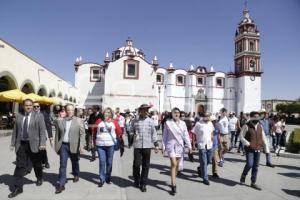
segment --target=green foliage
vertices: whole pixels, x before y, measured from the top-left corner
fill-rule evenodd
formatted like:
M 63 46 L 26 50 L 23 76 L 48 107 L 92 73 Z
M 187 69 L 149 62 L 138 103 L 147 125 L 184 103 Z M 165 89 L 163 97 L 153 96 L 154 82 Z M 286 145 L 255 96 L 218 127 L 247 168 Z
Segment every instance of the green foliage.
M 300 129 L 298 128 L 296 128 L 291 134 L 290 138 L 289 139 L 289 143 L 287 149 L 289 152 L 294 153 L 299 153 L 300 151 Z
M 295 113 L 299 113 L 300 115 L 300 102 L 294 102 L 292 103 L 286 103 L 288 104 L 283 103 L 276 105 L 276 110 L 282 113 L 285 113 L 289 115 Z

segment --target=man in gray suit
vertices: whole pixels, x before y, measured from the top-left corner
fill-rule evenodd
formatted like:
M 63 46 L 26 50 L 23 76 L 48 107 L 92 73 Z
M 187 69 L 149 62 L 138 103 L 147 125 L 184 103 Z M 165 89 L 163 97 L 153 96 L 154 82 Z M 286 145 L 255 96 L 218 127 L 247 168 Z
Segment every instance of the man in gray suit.
M 60 164 L 58 181 L 58 185 L 56 189 L 56 194 L 61 193 L 65 189 L 66 177 L 67 160 L 70 157 L 72 165 L 73 182 L 79 182 L 79 154 L 83 152 L 84 143 L 85 139 L 85 132 L 84 125 L 82 119 L 78 118 L 74 116 L 74 106 L 70 104 L 66 106 L 66 110 L 67 116 L 63 119 L 58 120 L 56 124 L 55 146 L 55 150 L 60 156 Z
M 44 120 L 43 115 L 35 112 L 33 112 L 33 102 L 30 98 L 23 101 L 24 113 L 17 114 L 11 140 L 11 150 L 15 149 L 16 155 L 16 165 L 14 173 L 15 178 L 14 185 L 15 189 L 8 196 L 8 198 L 12 198 L 23 192 L 24 177 L 27 168 L 28 158 L 30 159 L 33 165 L 37 181 L 36 185 L 38 186 L 42 185 L 42 160 L 40 155 L 40 151 L 45 149 L 46 141 L 46 129 Z

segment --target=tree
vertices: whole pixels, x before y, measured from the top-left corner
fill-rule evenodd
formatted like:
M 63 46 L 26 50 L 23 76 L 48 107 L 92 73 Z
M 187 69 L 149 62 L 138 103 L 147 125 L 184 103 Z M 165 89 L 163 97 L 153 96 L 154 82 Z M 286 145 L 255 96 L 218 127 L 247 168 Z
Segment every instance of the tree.
M 288 114 L 288 116 L 289 116 L 294 113 L 296 113 L 300 114 L 300 102 L 295 102 L 291 103 L 283 103 L 276 105 L 276 109 L 278 112 Z

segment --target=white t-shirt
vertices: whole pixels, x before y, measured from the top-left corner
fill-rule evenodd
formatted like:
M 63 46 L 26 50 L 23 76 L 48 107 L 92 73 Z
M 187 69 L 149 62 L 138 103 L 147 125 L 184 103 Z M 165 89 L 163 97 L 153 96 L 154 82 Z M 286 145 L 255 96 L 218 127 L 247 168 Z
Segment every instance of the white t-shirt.
M 211 149 L 213 144 L 212 137 L 212 132 L 214 131 L 214 127 L 212 123 L 210 121 L 206 123 L 202 121 L 198 122 L 197 122 L 192 131 L 196 136 L 196 140 L 199 149 L 205 149 L 205 144 L 207 147 L 207 149 Z
M 279 122 L 275 123 L 274 127 L 275 125 L 275 132 L 278 133 L 282 133 L 282 122 L 281 121 L 277 121 Z
M 116 135 L 115 130 L 116 128 L 114 123 L 113 122 L 105 122 L 105 123 L 103 121 L 98 124 L 96 138 L 96 145 L 99 146 L 112 146 L 116 143 L 113 142 L 116 141 Z M 106 129 L 111 129 L 111 132 L 109 133 L 110 132 Z M 104 124 L 106 123 L 106 125 Z
M 222 134 L 228 134 L 229 132 L 229 127 L 228 129 L 229 125 L 229 121 L 227 117 L 226 116 L 222 118 L 221 118 L 219 122 L 220 128 L 221 135 Z
M 229 131 L 236 131 L 237 130 L 236 127 L 238 119 L 234 116 L 235 117 L 229 118 Z
M 155 127 L 156 126 L 160 125 L 159 124 L 159 119 L 158 115 L 153 115 L 151 118 L 153 119 Z

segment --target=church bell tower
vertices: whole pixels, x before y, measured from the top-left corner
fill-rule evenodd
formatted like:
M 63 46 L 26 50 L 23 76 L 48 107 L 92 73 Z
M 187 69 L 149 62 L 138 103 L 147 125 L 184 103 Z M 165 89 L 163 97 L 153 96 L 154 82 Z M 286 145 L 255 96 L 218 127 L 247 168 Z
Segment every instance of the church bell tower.
M 246 5 L 243 11 L 243 17 L 239 24 L 235 34 L 235 54 L 234 58 L 235 72 L 237 87 L 237 106 L 238 112 L 246 112 L 257 111 L 261 109 L 261 75 L 262 73 L 260 61 L 260 33 L 253 19 L 250 18 L 250 13 Z

